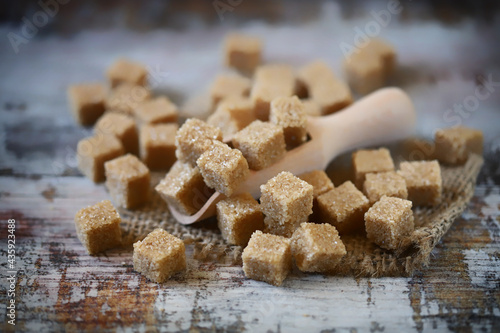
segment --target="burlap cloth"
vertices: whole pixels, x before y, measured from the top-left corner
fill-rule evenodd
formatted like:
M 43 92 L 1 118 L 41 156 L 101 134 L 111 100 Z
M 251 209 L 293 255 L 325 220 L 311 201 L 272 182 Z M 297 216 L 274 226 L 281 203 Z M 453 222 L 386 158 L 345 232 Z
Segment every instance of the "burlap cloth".
M 437 206 L 430 208 L 414 208 L 415 226 L 415 231 L 402 245 L 399 251 L 393 252 L 382 249 L 369 241 L 363 236 L 341 237 L 347 249 L 347 254 L 334 274 L 343 275 L 366 276 L 378 277 L 383 276 L 409 276 L 415 271 L 429 264 L 430 254 L 433 249 L 450 227 L 455 219 L 463 212 L 474 193 L 475 183 L 483 162 L 482 156 L 472 155 L 465 165 L 456 167 L 441 166 L 443 185 L 443 195 L 442 202 Z M 160 227 L 172 234 L 184 240 L 187 245 L 192 245 L 194 249 L 193 253 L 195 260 L 221 262 L 232 264 L 241 264 L 241 247 L 228 245 L 222 238 L 220 233 L 217 229 L 214 219 L 187 226 L 179 224 L 172 218 L 164 201 L 152 190 L 152 199 L 148 205 L 142 209 L 133 211 L 120 209 L 125 242 L 129 244 L 144 237 L 154 229 Z M 164 174 L 153 174 L 152 181 L 154 186 Z

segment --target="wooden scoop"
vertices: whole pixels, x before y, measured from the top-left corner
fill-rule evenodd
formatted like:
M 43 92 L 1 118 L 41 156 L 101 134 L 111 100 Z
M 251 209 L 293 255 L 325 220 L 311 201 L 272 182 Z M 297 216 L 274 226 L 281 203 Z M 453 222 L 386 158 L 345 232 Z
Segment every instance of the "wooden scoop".
M 405 92 L 398 88 L 383 88 L 365 97 L 341 111 L 325 117 L 309 117 L 307 127 L 311 140 L 290 151 L 280 160 L 266 169 L 251 172 L 246 181 L 237 189 L 236 193 L 249 192 L 257 199 L 260 195 L 260 186 L 282 171 L 288 171 L 296 175 L 319 169 L 324 170 L 333 158 L 346 151 L 359 147 L 377 145 L 387 142 L 404 138 L 412 134 L 415 126 L 415 116 L 413 104 Z M 187 225 L 214 216 L 216 203 L 226 196 L 216 191 L 197 213 L 189 216 L 178 212 L 173 206 L 169 207 L 172 214 L 179 223 Z

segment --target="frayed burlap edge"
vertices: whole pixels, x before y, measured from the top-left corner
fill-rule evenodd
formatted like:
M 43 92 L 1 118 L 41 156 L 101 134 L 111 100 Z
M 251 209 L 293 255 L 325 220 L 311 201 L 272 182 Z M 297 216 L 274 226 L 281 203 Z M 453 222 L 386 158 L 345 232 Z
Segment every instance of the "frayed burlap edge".
M 388 276 L 411 276 L 415 270 L 420 269 L 429 264 L 431 252 L 450 227 L 455 219 L 463 212 L 474 193 L 475 184 L 483 162 L 483 158 L 473 154 L 464 166 L 441 166 L 441 170 L 443 182 L 443 196 L 440 204 L 430 208 L 415 208 L 414 213 L 416 229 L 410 237 L 402 242 L 399 251 L 393 252 L 384 250 L 372 243 L 363 236 L 346 236 L 342 238 L 348 253 L 333 274 L 340 275 L 369 276 L 373 277 Z M 202 222 L 192 226 L 185 226 L 178 223 L 170 216 L 167 206 L 155 191 L 151 190 L 152 199 L 148 205 L 139 210 L 132 211 L 120 209 L 124 234 L 124 241 L 129 244 L 144 237 L 153 230 L 159 227 L 184 240 L 187 245 L 192 243 L 194 251 L 194 258 L 201 261 L 228 262 L 232 264 L 240 264 L 242 247 L 228 245 L 222 238 L 219 231 L 215 228 L 206 228 Z M 156 173 L 152 178 L 153 185 L 157 183 L 162 175 Z

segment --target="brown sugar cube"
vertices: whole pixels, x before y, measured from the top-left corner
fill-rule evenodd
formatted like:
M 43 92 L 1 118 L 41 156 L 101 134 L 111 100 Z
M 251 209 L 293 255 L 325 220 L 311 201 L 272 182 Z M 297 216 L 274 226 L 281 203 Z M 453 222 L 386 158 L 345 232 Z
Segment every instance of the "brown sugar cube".
M 244 73 L 251 74 L 260 63 L 261 62 L 262 44 L 261 40 L 256 37 L 240 34 L 233 33 L 226 36 L 224 44 L 225 64 L 226 66 L 234 68 Z
M 435 152 L 437 159 L 441 162 L 449 164 L 464 164 L 467 160 L 470 153 L 482 155 L 483 149 L 483 135 L 481 131 L 460 126 L 441 130 L 438 130 L 435 135 Z
M 213 106 L 217 105 L 221 101 L 229 97 L 241 97 L 248 96 L 250 91 L 251 85 L 251 80 L 247 78 L 240 75 L 230 74 L 221 74 L 216 77 L 210 88 L 210 94 Z
M 90 255 L 94 255 L 109 249 L 117 247 L 121 245 L 121 232 L 120 225 L 121 219 L 118 213 L 109 200 L 105 200 L 92 206 L 80 209 L 75 216 L 75 224 L 77 236 L 80 241 L 85 247 Z
M 383 196 L 380 200 L 375 203 L 365 214 L 365 223 L 367 238 L 375 243 L 384 249 L 393 250 L 397 249 L 403 238 L 410 236 L 414 229 L 414 219 L 412 209 L 412 202 L 401 198 Z
M 106 74 L 111 86 L 113 88 L 123 83 L 129 83 L 135 85 L 142 86 L 146 86 L 147 82 L 148 70 L 141 64 L 125 59 L 119 59 L 108 69 Z
M 265 282 L 276 286 L 280 286 L 292 268 L 292 258 L 290 240 L 286 238 L 275 235 L 265 234 L 260 231 L 255 231 L 252 235 L 249 242 L 242 255 L 243 269 L 246 277 L 252 279 Z
M 200 119 L 190 118 L 184 123 L 178 131 L 175 138 L 176 150 L 176 157 L 182 162 L 191 164 L 192 166 L 196 166 L 196 161 L 212 144 L 212 140 L 222 140 L 222 133 L 220 129 L 208 124 Z
M 134 114 L 139 123 L 144 124 L 151 124 L 168 123 L 177 122 L 178 118 L 178 110 L 177 106 L 164 96 L 163 96 L 150 100 L 146 101 L 141 104 L 134 110 Z
M 326 173 L 322 170 L 313 170 L 313 171 L 299 175 L 299 178 L 313 186 L 313 197 L 316 198 L 320 195 L 329 191 L 334 188 L 334 186 L 331 180 Z
M 105 107 L 106 89 L 104 85 L 99 83 L 88 83 L 86 84 L 81 84 L 73 85 L 68 88 L 68 96 L 72 113 L 79 124 L 86 126 L 93 125 L 96 121 L 105 111 Z
M 198 166 L 205 182 L 209 187 L 229 197 L 238 187 L 243 182 L 244 182 L 249 174 L 249 169 L 248 164 L 242 153 L 237 149 L 232 149 L 226 144 L 219 141 L 213 140 L 210 148 L 203 153 L 197 161 Z
M 388 171 L 390 172 L 372 173 L 366 174 L 366 178 L 363 187 L 363 192 L 369 200 L 371 205 L 372 205 L 385 195 L 389 197 L 397 197 L 403 199 L 407 199 L 408 195 L 405 179 L 395 171 Z
M 392 46 L 386 42 L 379 39 L 372 39 L 367 45 L 353 52 L 354 53 L 347 57 L 344 63 L 344 70 L 348 79 L 350 86 L 360 94 L 366 94 L 383 86 L 387 81 L 394 69 L 396 60 L 396 54 Z
M 134 155 L 128 154 L 105 163 L 106 186 L 115 203 L 128 209 L 132 209 L 142 205 L 147 202 L 149 197 L 150 173 L 148 168 Z
M 304 272 L 332 272 L 347 252 L 345 247 L 335 227 L 329 224 L 301 223 L 300 227 L 295 231 L 291 239 L 291 246 L 292 254 L 299 269 Z
M 348 85 L 336 78 L 332 70 L 324 61 L 316 60 L 300 69 L 298 75 L 299 80 L 307 89 L 309 93 L 309 97 L 317 103 L 320 107 L 322 116 L 323 115 L 329 114 L 340 110 L 353 103 L 352 95 Z
M 158 228 L 147 235 L 144 239 L 133 244 L 134 249 L 133 256 L 133 260 L 134 270 L 142 274 L 151 280 L 158 283 L 162 283 L 177 273 L 184 271 L 186 268 L 186 263 L 185 246 L 182 240 L 170 234 L 162 229 Z
M 152 93 L 146 88 L 141 86 L 135 85 L 128 83 L 122 83 L 111 91 L 111 93 L 106 97 L 105 103 L 107 110 L 133 115 L 135 109 L 137 109 L 141 104 L 150 99 Z
M 191 215 L 195 213 L 204 205 L 208 198 L 212 195 L 214 191 L 208 188 L 205 184 L 198 167 L 193 167 L 189 164 L 185 164 L 177 160 L 166 175 L 155 188 L 162 198 L 172 207 L 184 214 Z
M 269 118 L 270 104 L 272 100 L 278 97 L 289 97 L 294 93 L 295 87 L 295 79 L 293 71 L 291 67 L 287 65 L 275 64 L 270 64 L 268 65 L 260 66 L 256 71 L 254 78 L 254 83 L 250 92 L 250 96 L 254 103 L 255 107 L 256 118 L 266 122 Z
M 369 209 L 369 200 L 354 186 L 352 182 L 348 181 L 341 185 L 323 194 L 318 197 L 318 203 L 323 222 L 327 222 L 336 227 L 340 234 L 344 234 L 363 230 L 363 219 L 364 213 Z
M 320 105 L 314 100 L 309 98 L 307 99 L 303 99 L 302 102 L 307 116 L 316 117 L 318 117 L 322 115 Z
M 139 148 L 138 135 L 135 122 L 133 118 L 127 115 L 115 112 L 107 112 L 96 122 L 95 129 L 96 133 L 101 133 L 107 135 L 113 135 L 119 139 L 125 150 L 125 152 L 137 155 Z
M 256 119 L 254 109 L 253 103 L 249 98 L 237 97 L 229 97 L 220 102 L 215 112 L 207 118 L 207 123 L 213 126 L 220 128 L 223 134 L 223 139 L 229 138 L 236 133 L 250 124 Z
M 394 171 L 395 167 L 391 156 L 389 150 L 385 148 L 379 148 L 381 149 L 367 150 L 359 150 L 353 153 L 352 158 L 352 162 L 354 170 L 356 186 L 361 189 L 363 185 L 365 178 L 366 173 L 376 173 L 381 172 Z
M 220 201 L 216 204 L 218 225 L 221 232 L 222 236 L 228 243 L 242 246 L 246 246 L 253 232 L 264 228 L 263 215 L 258 202 L 254 199 L 250 193 L 242 193 Z
M 77 156 L 78 168 L 86 177 L 97 183 L 105 180 L 104 163 L 125 154 L 125 152 L 121 143 L 115 136 L 110 135 L 96 134 L 95 136 L 83 139 L 78 142 L 77 149 Z
M 313 200 L 313 186 L 290 173 L 283 171 L 260 187 L 261 191 L 261 208 L 265 216 L 264 223 L 268 232 L 286 237 L 291 237 L 295 229 L 299 227 L 300 223 L 307 221 L 308 217 L 312 212 Z
M 298 146 L 307 140 L 307 132 L 306 128 L 307 122 L 307 116 L 303 105 L 296 95 L 292 97 L 277 97 L 271 102 L 270 117 L 270 122 L 282 127 L 284 132 L 285 141 L 288 148 L 292 148 Z
M 271 123 L 256 120 L 248 126 L 234 135 L 232 142 L 235 148 L 239 149 L 247 160 L 250 168 L 254 170 L 261 170 L 271 165 L 281 159 L 286 153 L 286 147 L 283 130 L 281 127 Z
M 425 205 L 430 206 L 438 204 L 441 200 L 442 188 L 442 183 L 441 172 L 439 164 L 437 161 L 416 161 L 414 162 L 402 162 L 400 165 L 400 169 L 398 172 L 405 180 L 408 193 L 408 199 L 412 201 L 414 205 Z
M 178 124 L 158 124 L 154 125 L 143 125 L 140 130 L 140 157 L 150 170 L 168 170 L 173 165 L 176 160 L 175 152 L 176 148 L 175 145 L 175 138 L 178 128 Z

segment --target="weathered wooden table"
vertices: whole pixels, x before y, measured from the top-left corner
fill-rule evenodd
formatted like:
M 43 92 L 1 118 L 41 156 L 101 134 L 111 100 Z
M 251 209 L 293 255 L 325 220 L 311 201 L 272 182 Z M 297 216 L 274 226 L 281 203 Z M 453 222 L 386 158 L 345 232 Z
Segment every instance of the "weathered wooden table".
M 220 41 L 231 25 L 220 24 L 202 29 L 194 27 L 184 31 L 162 30 L 140 33 L 127 30 L 87 31 L 68 37 L 41 33 L 20 46 L 16 54 L 6 38 L 0 40 L 0 203 L 1 227 L 0 234 L 1 304 L 2 330 L 35 331 L 87 330 L 92 331 L 175 331 L 340 332 L 465 331 L 500 331 L 500 93 L 497 38 L 493 28 L 470 21 L 461 21 L 450 26 L 412 22 L 401 23 L 395 16 L 390 24 L 381 28 L 380 34 L 393 42 L 399 52 L 400 66 L 394 83 L 404 88 L 414 100 L 419 117 L 418 130 L 420 135 L 430 137 L 435 129 L 460 123 L 482 129 L 485 134 L 485 163 L 471 204 L 435 249 L 429 266 L 411 277 L 383 278 L 332 277 L 293 273 L 280 288 L 246 279 L 239 266 L 202 262 L 193 259 L 188 246 L 188 272 L 162 285 L 152 283 L 133 271 L 130 249 L 113 250 L 96 257 L 88 256 L 75 235 L 73 217 L 77 209 L 109 197 L 102 185 L 95 185 L 78 173 L 75 161 L 75 147 L 79 139 L 90 134 L 91 130 L 78 127 L 68 111 L 65 88 L 73 82 L 103 80 L 103 71 L 117 56 L 128 56 L 150 65 L 155 91 L 164 92 L 178 102 L 203 89 L 221 68 Z M 325 5 L 317 19 L 294 26 L 248 23 L 238 29 L 266 37 L 265 59 L 300 65 L 317 57 L 324 58 L 338 71 L 342 57 L 340 43 L 353 41 L 357 28 L 364 29 L 367 23 L 376 21 L 370 13 L 344 21 L 335 5 Z M 8 219 L 15 219 L 15 262 L 11 268 L 8 259 Z M 15 300 L 15 326 L 8 325 L 6 315 L 11 299 Z M 1 36 L 20 31 L 4 24 L 0 29 Z M 477 89 L 486 94 L 487 98 L 477 99 Z M 15 296 L 10 297 L 11 280 Z M 13 270 L 15 279 L 7 280 Z M 453 108 L 462 104 L 461 111 Z

